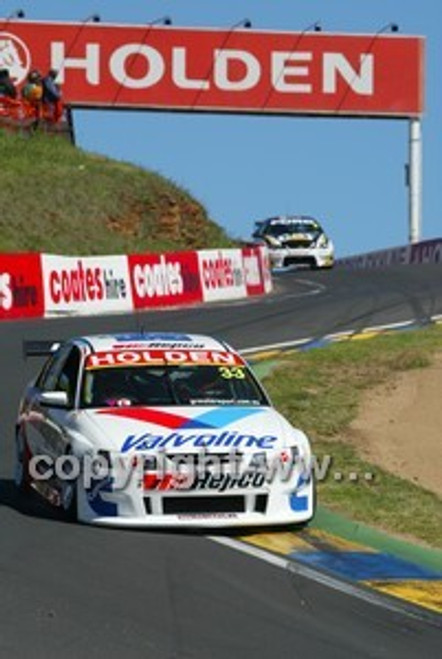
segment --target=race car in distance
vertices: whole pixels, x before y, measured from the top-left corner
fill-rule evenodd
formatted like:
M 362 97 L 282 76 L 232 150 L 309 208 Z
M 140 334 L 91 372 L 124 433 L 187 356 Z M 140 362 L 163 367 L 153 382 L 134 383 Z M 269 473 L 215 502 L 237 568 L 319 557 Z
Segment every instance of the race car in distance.
M 311 450 L 307 437 L 288 423 L 272 406 L 264 390 L 242 357 L 225 342 L 207 336 L 176 333 L 133 333 L 87 336 L 66 341 L 50 352 L 44 341 L 24 344 L 27 354 L 50 354 L 38 376 L 27 388 L 20 404 L 15 433 L 16 450 L 15 483 L 24 494 L 33 488 L 55 506 L 62 508 L 69 518 L 102 525 L 180 527 L 211 527 L 307 523 L 314 515 L 314 486 L 311 471 Z
M 311 217 L 305 216 L 278 216 L 256 222 L 253 236 L 258 242 L 267 246 L 272 269 L 294 265 L 306 265 L 312 268 L 332 268 L 334 263 L 334 247 L 332 241 L 327 237 L 318 221 Z

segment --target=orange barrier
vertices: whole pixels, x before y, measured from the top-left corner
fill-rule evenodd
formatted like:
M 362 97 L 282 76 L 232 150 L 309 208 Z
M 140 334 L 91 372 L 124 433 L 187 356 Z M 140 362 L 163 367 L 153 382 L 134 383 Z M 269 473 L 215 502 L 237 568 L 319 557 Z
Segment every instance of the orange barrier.
M 44 103 L 40 102 L 32 103 L 24 99 L 15 99 L 5 96 L 0 96 L 0 118 L 9 119 L 18 122 L 37 121 L 41 119 L 50 123 L 58 123 L 62 120 L 64 111 L 63 104 L 59 102 L 52 104 Z

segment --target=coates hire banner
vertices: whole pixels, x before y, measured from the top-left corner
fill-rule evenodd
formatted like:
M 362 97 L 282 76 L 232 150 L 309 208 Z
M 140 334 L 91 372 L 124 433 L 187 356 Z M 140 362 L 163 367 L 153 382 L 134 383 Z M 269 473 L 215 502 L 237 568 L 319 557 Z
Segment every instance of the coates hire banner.
M 38 317 L 44 315 L 44 307 L 42 278 L 40 264 L 40 255 L 33 253 L 21 253 L 17 254 L 0 254 L 0 319 L 10 319 L 22 317 Z
M 219 250 L 202 250 L 198 251 L 199 270 L 203 296 L 203 301 L 212 301 L 223 300 L 247 297 L 246 274 L 244 267 L 243 255 L 241 250 L 233 249 L 223 249 Z
M 270 292 L 272 288 L 271 272 L 267 249 L 263 246 L 242 248 L 243 265 L 245 276 L 245 283 L 248 296 L 261 294 Z
M 182 252 L 180 253 L 140 255 L 129 255 L 128 259 L 133 296 L 134 308 L 139 309 L 158 306 L 172 306 L 200 302 L 202 297 L 198 266 L 197 252 Z
M 45 73 L 50 67 L 58 70 L 66 101 L 74 106 L 125 107 L 266 113 L 383 116 L 407 117 L 419 115 L 423 111 L 424 39 L 419 37 L 379 34 L 352 35 L 304 32 L 273 32 L 236 29 L 225 30 L 80 23 L 59 23 L 4 21 L 0 26 L 0 68 L 8 68 L 15 83 L 22 85 L 30 68 L 38 68 Z
M 132 310 L 133 305 L 127 256 L 117 256 L 70 257 L 42 254 L 42 271 L 44 287 L 45 315 L 51 316 L 61 314 L 81 314 L 88 315 L 96 313 L 108 313 Z

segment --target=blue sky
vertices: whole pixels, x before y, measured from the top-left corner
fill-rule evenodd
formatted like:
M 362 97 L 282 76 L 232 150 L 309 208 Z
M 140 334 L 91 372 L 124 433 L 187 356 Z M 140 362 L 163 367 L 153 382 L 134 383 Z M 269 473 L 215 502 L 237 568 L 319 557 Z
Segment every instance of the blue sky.
M 77 140 L 81 147 L 158 171 L 187 189 L 205 205 L 211 217 L 234 237 L 249 237 L 255 220 L 280 213 L 309 214 L 319 218 L 334 241 L 339 256 L 407 243 L 408 237 L 408 205 L 404 169 L 408 156 L 408 122 L 403 120 L 368 120 L 232 116 L 186 114 L 84 111 L 75 113 Z M 18 8 L 24 9 L 28 19 L 80 20 L 97 11 L 105 22 L 146 23 L 165 14 L 170 15 L 175 26 L 229 27 L 247 16 L 257 29 L 279 29 L 300 31 L 319 19 L 325 31 L 351 33 L 374 33 L 390 21 L 396 22 L 403 34 L 422 35 L 427 38 L 426 111 L 423 122 L 424 176 L 423 238 L 442 237 L 442 87 L 440 75 L 442 59 L 442 0 L 244 0 L 125 0 L 0 0 L 0 13 L 6 15 Z

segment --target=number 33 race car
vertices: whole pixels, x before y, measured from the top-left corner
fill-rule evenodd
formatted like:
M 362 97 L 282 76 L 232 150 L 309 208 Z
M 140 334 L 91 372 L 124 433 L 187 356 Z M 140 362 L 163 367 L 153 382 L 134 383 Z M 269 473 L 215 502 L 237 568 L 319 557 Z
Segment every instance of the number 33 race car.
M 314 515 L 314 487 L 311 471 L 311 451 L 307 437 L 287 422 L 272 406 L 265 392 L 241 356 L 224 342 L 206 336 L 168 333 L 142 333 L 138 334 L 86 336 L 57 345 L 53 351 L 41 341 L 27 346 L 28 354 L 50 354 L 40 373 L 25 391 L 18 414 L 15 437 L 16 447 L 15 482 L 24 493 L 34 489 L 52 504 L 62 508 L 71 519 L 103 525 L 134 526 L 213 527 L 282 524 L 306 524 Z

